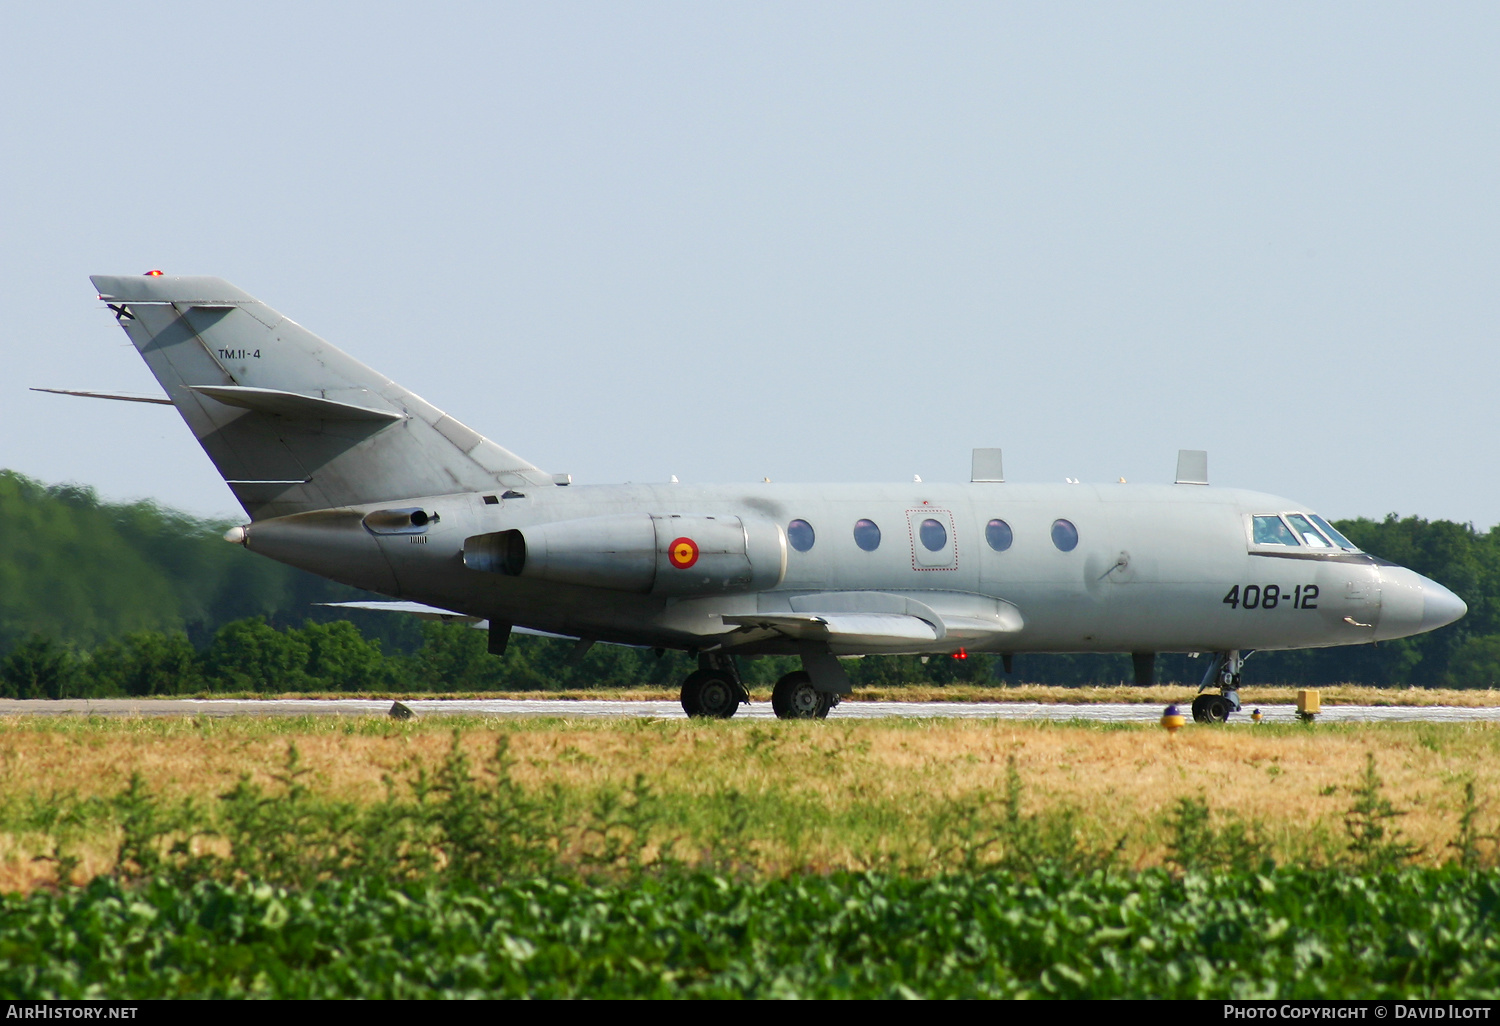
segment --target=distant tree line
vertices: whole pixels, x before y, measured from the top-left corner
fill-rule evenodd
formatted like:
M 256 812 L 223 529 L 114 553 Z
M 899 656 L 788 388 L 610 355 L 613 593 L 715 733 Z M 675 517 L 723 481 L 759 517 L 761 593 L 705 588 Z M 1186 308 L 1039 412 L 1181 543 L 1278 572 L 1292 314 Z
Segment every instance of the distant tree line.
M 258 616 L 274 627 L 297 626 L 308 620 L 352 619 L 366 635 L 412 646 L 419 638 L 415 625 L 398 617 L 325 609 L 316 604 L 376 597 L 252 554 L 221 537 L 231 523 L 202 520 L 146 502 L 115 504 L 101 502 L 93 489 L 67 484 L 48 487 L 16 473 L 0 470 L 0 654 L 36 634 L 76 651 L 88 651 L 127 634 L 148 631 L 185 634 L 194 649 L 206 649 L 224 624 Z
M 419 621 L 399 614 L 353 613 L 317 605 L 371 595 L 314 577 L 222 542 L 226 524 L 203 521 L 147 503 L 105 504 L 89 489 L 68 485 L 47 487 L 12 472 L 0 472 L 0 695 L 13 697 L 179 694 L 210 692 L 546 690 L 595 686 L 674 686 L 693 666 L 688 655 L 598 644 L 579 658 L 571 642 L 516 636 L 505 658 L 488 656 L 484 633 L 460 624 Z M 1478 533 L 1471 525 L 1394 516 L 1339 522 L 1337 526 L 1362 548 L 1437 580 L 1465 598 L 1470 613 L 1455 625 L 1421 636 L 1382 644 L 1254 655 L 1245 667 L 1248 683 L 1344 683 L 1490 687 L 1500 683 L 1500 530 Z M 1124 655 L 1018 655 L 1009 677 L 997 656 L 974 654 L 965 659 L 873 656 L 845 663 L 856 685 L 1021 681 L 1057 684 L 1112 683 L 1131 680 L 1131 661 Z M 1172 653 L 1158 659 L 1158 679 L 1196 682 L 1208 663 Z M 798 664 L 788 657 L 742 660 L 742 671 L 751 682 L 769 683 Z

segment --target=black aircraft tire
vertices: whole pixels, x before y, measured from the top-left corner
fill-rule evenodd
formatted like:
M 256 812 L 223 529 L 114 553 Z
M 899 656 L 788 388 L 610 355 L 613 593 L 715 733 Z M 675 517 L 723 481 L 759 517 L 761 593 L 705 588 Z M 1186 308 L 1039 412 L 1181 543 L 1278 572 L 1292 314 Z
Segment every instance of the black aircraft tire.
M 729 719 L 737 712 L 740 702 L 739 692 L 734 683 L 723 675 L 711 670 L 700 669 L 690 674 L 684 681 L 681 692 L 681 703 L 685 713 L 690 717 Z
M 1229 701 L 1221 695 L 1205 694 L 1195 697 L 1192 706 L 1192 711 L 1195 722 L 1210 724 L 1223 723 L 1227 721 L 1232 711 Z
M 1199 723 L 1204 723 L 1208 722 L 1206 709 L 1206 705 L 1208 701 L 1212 696 L 1205 694 L 1200 694 L 1193 700 L 1191 708 L 1193 721 Z
M 810 676 L 806 671 L 795 671 L 782 677 L 773 688 L 772 703 L 773 712 L 780 719 L 802 719 L 825 718 L 833 703 L 833 696 L 827 696 L 815 691 Z

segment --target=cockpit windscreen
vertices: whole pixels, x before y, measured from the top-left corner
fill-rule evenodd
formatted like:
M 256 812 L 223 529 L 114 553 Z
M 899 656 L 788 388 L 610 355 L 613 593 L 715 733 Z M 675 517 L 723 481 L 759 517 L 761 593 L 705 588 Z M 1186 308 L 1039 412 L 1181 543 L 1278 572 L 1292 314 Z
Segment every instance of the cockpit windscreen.
M 1272 545 L 1297 546 L 1299 543 L 1296 537 L 1278 515 L 1258 515 L 1253 517 L 1253 540 L 1256 545 Z
M 1321 517 L 1315 514 L 1308 514 L 1309 518 L 1330 538 L 1340 547 L 1347 550 L 1356 552 L 1361 551 L 1357 546 L 1344 536 Z
M 1310 513 L 1288 512 L 1289 513 L 1253 515 L 1252 542 L 1258 546 L 1282 546 L 1329 550 L 1340 549 L 1353 552 L 1361 550 L 1319 516 Z
M 1286 518 L 1293 530 L 1304 544 L 1314 548 L 1330 548 L 1334 547 L 1330 541 L 1322 535 L 1306 516 L 1298 513 L 1288 513 Z

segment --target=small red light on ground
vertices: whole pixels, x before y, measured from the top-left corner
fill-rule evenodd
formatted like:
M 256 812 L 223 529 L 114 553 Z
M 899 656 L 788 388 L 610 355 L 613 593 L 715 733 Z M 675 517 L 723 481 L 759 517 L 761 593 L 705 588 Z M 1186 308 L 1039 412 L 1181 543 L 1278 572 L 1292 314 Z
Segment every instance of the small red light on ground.
M 146 276 L 163 276 L 164 272 L 158 269 L 153 269 L 145 272 Z
M 958 652 L 954 653 L 952 657 L 956 660 L 966 660 L 968 657 L 965 649 L 961 648 Z

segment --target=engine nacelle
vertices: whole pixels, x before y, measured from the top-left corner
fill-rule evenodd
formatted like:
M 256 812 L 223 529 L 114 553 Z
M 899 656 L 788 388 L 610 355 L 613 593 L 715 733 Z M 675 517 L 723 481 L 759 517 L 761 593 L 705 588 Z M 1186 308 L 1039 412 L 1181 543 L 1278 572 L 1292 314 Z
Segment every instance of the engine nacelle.
M 472 569 L 536 580 L 657 595 L 680 596 L 759 591 L 775 587 L 785 578 L 788 545 L 780 525 L 767 521 L 728 516 L 641 513 L 602 516 L 548 523 L 466 538 L 463 562 Z

